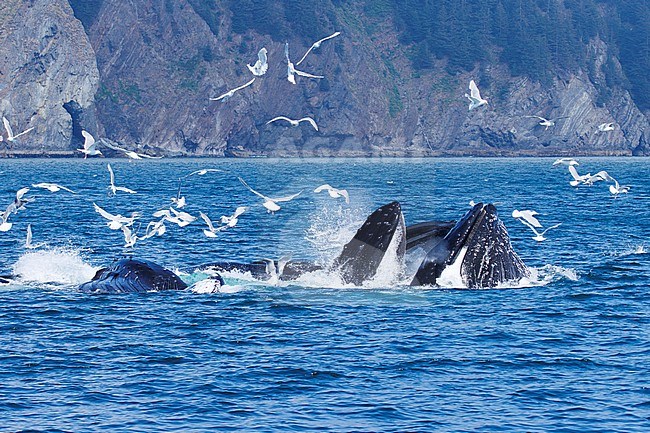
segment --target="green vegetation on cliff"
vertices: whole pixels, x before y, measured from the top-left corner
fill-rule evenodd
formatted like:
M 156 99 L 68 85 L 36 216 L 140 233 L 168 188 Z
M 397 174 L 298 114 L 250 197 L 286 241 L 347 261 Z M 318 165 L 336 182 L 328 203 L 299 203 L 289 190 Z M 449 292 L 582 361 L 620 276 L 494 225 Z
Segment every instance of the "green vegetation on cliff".
M 432 68 L 435 59 L 445 59 L 449 72 L 473 70 L 478 63 L 501 63 L 507 65 L 512 73 L 546 83 L 562 71 L 586 70 L 592 75 L 603 72 L 606 82 L 600 84 L 600 102 L 606 102 L 611 86 L 623 86 L 630 90 L 637 105 L 643 110 L 650 110 L 650 14 L 650 2 L 643 0 L 482 0 L 280 0 L 266 1 L 244 0 L 188 0 L 190 5 L 207 23 L 213 34 L 217 35 L 222 17 L 226 14 L 231 17 L 232 32 L 241 34 L 250 31 L 271 36 L 275 41 L 283 41 L 291 37 L 299 37 L 307 44 L 339 28 L 343 9 L 359 11 L 359 21 L 369 28 L 379 21 L 394 23 L 401 41 L 410 54 L 413 67 L 417 71 Z M 105 0 L 69 0 L 77 18 L 88 28 L 94 21 Z M 599 71 L 595 69 L 593 56 L 588 49 L 588 43 L 597 37 L 609 45 L 608 57 Z M 616 66 L 617 59 L 621 63 L 623 74 Z

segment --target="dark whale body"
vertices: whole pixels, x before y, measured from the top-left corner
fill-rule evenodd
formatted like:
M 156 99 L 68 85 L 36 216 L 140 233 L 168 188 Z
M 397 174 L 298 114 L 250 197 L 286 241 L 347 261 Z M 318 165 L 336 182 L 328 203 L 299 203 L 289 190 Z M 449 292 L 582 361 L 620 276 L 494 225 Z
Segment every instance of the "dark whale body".
M 495 287 L 507 281 L 513 281 L 530 276 L 530 272 L 512 248 L 508 234 L 504 224 L 498 217 L 495 206 L 491 204 L 478 203 L 460 219 L 448 233 L 431 248 L 419 267 L 411 285 L 434 285 L 445 269 L 460 259 L 460 276 L 468 288 Z
M 457 222 L 430 221 L 406 227 L 400 204 L 392 201 L 371 213 L 350 242 L 344 246 L 341 253 L 327 270 L 337 272 L 345 283 L 361 285 L 375 276 L 390 246 L 394 245 L 398 260 L 406 259 L 408 275 L 414 275 L 411 285 L 435 285 L 445 269 L 453 265 L 453 269 L 458 269 L 465 288 L 495 287 L 507 281 L 519 280 L 530 275 L 528 269 L 512 248 L 507 231 L 492 204 L 477 204 Z M 130 258 L 119 260 L 97 272 L 93 279 L 79 287 L 83 292 L 98 293 L 128 293 L 186 289 L 187 285 L 175 274 L 152 262 Z M 246 272 L 259 279 L 270 279 L 273 275 L 270 271 L 270 261 L 260 260 L 249 263 L 223 262 L 207 265 L 219 272 L 236 270 Z M 293 280 L 306 273 L 324 268 L 306 261 L 281 260 L 272 261 L 278 277 L 283 280 Z M 223 279 L 216 275 L 217 284 L 222 287 Z
M 116 261 L 107 267 L 100 269 L 90 281 L 80 285 L 79 290 L 89 293 L 138 293 L 155 291 L 178 290 L 183 290 L 188 287 L 177 275 L 155 263 L 141 259 L 125 258 Z
M 338 271 L 343 282 L 360 285 L 374 276 L 390 245 L 396 235 L 401 237 L 397 253 L 399 257 L 403 257 L 406 249 L 404 234 L 406 230 L 400 204 L 395 201 L 377 209 L 371 213 L 350 242 L 344 246 L 342 253 L 338 256 L 333 265 L 334 269 Z

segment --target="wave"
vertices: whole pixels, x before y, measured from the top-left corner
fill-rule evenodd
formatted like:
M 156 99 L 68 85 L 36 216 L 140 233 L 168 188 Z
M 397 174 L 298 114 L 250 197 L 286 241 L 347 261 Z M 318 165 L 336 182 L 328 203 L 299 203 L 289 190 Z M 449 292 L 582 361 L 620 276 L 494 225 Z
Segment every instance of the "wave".
M 633 255 L 640 255 L 647 254 L 648 250 L 645 244 L 641 244 L 637 245 L 628 245 L 625 249 L 611 252 L 610 254 L 617 257 L 623 257 Z
M 14 275 L 19 282 L 27 283 L 31 282 L 47 284 L 66 285 L 80 284 L 90 280 L 95 274 L 98 269 L 86 263 L 80 255 L 80 251 L 69 248 L 51 248 L 24 253 L 13 266 L 12 270 Z

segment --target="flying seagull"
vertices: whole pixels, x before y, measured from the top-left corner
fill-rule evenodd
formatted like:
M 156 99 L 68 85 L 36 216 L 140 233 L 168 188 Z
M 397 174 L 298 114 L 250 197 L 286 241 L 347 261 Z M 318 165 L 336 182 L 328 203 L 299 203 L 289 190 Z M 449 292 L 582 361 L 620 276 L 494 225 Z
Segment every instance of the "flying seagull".
M 19 137 L 29 132 L 35 128 L 31 127 L 24 131 L 16 135 L 13 134 L 13 131 L 11 126 L 8 120 L 3 116 L 2 120 L 3 120 L 4 127 L 7 133 L 7 138 L 5 139 L 9 142 L 12 142 Z M 0 136 L 0 141 L 2 140 L 2 136 Z
M 212 101 L 226 100 L 233 96 L 235 92 L 244 88 L 251 85 L 256 80 L 253 77 L 250 81 L 243 85 L 235 88 L 215 98 L 208 98 Z
M 599 125 L 598 126 L 598 131 L 603 132 L 613 131 L 615 129 L 615 125 L 614 122 L 611 122 L 607 123 L 603 123 Z
M 131 194 L 136 194 L 136 191 L 130 189 L 125 187 L 115 186 L 114 179 L 114 173 L 112 169 L 110 164 L 107 164 L 107 167 L 110 174 L 110 184 L 108 188 L 111 192 L 113 197 L 114 196 L 115 196 L 117 191 L 120 191 Z
M 293 126 L 295 127 L 299 125 L 299 123 L 305 121 L 310 123 L 313 128 L 317 131 L 319 130 L 317 125 L 313 118 L 308 117 L 304 117 L 300 119 L 296 120 L 283 116 L 278 116 L 266 122 L 267 125 L 273 122 L 280 120 L 284 120 L 288 122 Z
M 32 184 L 32 187 L 37 188 L 46 189 L 53 193 L 62 190 L 64 190 L 74 194 L 76 194 L 75 192 L 70 189 L 55 183 L 38 183 L 36 184 Z
M 554 161 L 552 165 L 555 166 L 562 164 L 568 166 L 579 165 L 579 164 L 575 159 L 571 158 L 560 158 L 555 161 Z
M 295 198 L 300 195 L 302 191 L 292 195 L 284 197 L 275 198 L 271 198 L 264 195 L 254 190 L 240 177 L 237 177 L 243 185 L 253 193 L 258 196 L 264 200 L 263 205 L 267 210 L 268 212 L 273 213 L 281 209 L 277 202 L 287 202 Z
M 161 218 L 161 217 L 165 220 L 176 224 L 180 227 L 185 227 L 197 219 L 193 216 L 186 212 L 177 210 L 172 207 L 168 208 L 170 209 L 165 209 L 157 211 L 152 215 L 156 218 Z
M 586 182 L 591 176 L 590 172 L 585 175 L 579 175 L 574 165 L 569 165 L 568 169 L 574 180 L 570 181 L 570 185 L 575 187 L 579 185 L 581 183 L 586 183 Z
M 222 227 L 225 229 L 226 227 L 231 228 L 236 225 L 238 221 L 238 217 L 250 208 L 246 206 L 241 206 L 236 208 L 235 212 L 230 216 L 220 216 L 220 222 L 226 226 Z
M 29 203 L 33 201 L 33 199 L 23 198 L 25 194 L 30 190 L 26 187 L 20 189 L 16 192 L 16 196 L 14 200 L 9 204 L 4 212 L 0 213 L 0 232 L 4 232 L 10 230 L 13 224 L 13 223 L 8 222 L 9 215 L 17 213 L 20 210 L 24 209 L 25 204 Z
M 616 198 L 619 194 L 624 193 L 628 193 L 628 192 L 630 188 L 629 186 L 623 186 L 619 185 L 618 181 L 612 177 L 610 176 L 612 180 L 614 183 L 614 185 L 610 185 L 609 188 L 610 193 L 614 195 Z
M 617 181 L 606 172 L 607 171 L 602 170 L 593 175 L 590 176 L 583 182 L 588 185 L 593 185 L 595 182 L 600 181 L 604 181 L 615 182 Z
M 205 169 L 200 169 L 192 172 L 187 175 L 183 177 L 186 178 L 191 176 L 196 175 L 202 176 L 208 173 L 217 172 L 224 172 L 224 170 L 212 168 L 203 168 Z
M 537 242 L 541 242 L 545 240 L 544 234 L 549 230 L 556 228 L 562 224 L 563 223 L 559 223 L 555 225 L 551 226 L 547 228 L 543 231 L 541 233 L 537 231 L 535 227 L 527 222 L 525 219 L 519 219 L 519 221 L 526 225 L 533 231 L 535 235 L 532 239 L 536 240 Z
M 102 140 L 103 144 L 108 147 L 114 150 L 122 152 L 130 159 L 134 159 L 138 160 L 146 158 L 147 159 L 161 159 L 163 156 L 153 156 L 145 154 L 139 153 L 111 144 L 107 143 L 106 140 Z
M 132 225 L 135 219 L 139 218 L 140 214 L 139 212 L 133 212 L 130 217 L 125 217 L 119 214 L 115 215 L 111 214 L 100 207 L 94 203 L 93 204 L 94 208 L 96 212 L 109 221 L 107 224 L 110 229 L 115 230 L 119 230 L 122 226 L 126 225 L 128 226 Z
M 328 191 L 330 197 L 335 198 L 344 197 L 347 204 L 349 204 L 349 195 L 346 189 L 338 189 L 334 188 L 328 184 L 323 184 L 315 189 L 313 192 L 318 193 L 324 190 Z
M 295 75 L 297 75 L 309 78 L 321 79 L 325 76 L 319 76 L 311 74 L 295 69 L 294 64 L 290 61 L 289 54 L 288 41 L 285 45 L 285 55 L 287 62 L 287 80 L 293 84 L 296 84 Z
M 482 98 L 479 90 L 474 80 L 471 80 L 469 84 L 470 93 L 469 96 L 466 92 L 465 96 L 470 100 L 469 111 L 479 107 L 483 105 L 487 105 L 488 101 Z
M 208 227 L 208 229 L 203 229 L 203 232 L 206 237 L 214 238 L 217 237 L 217 232 L 223 230 L 223 227 L 215 228 L 211 220 L 207 215 L 202 212 L 199 212 L 200 217 L 204 220 Z
M 84 154 L 84 160 L 89 156 L 102 155 L 101 151 L 96 148 L 96 143 L 94 138 L 88 131 L 82 130 L 82 134 L 85 140 L 83 149 L 76 149 Z
M 325 41 L 333 38 L 341 34 L 341 32 L 337 31 L 331 35 L 321 39 L 314 43 L 312 45 L 297 63 L 295 64 L 296 66 L 301 64 L 309 53 L 314 49 L 320 47 L 321 43 Z
M 258 53 L 258 59 L 256 63 L 252 66 L 248 63 L 247 66 L 251 73 L 256 76 L 263 76 L 267 71 L 268 67 L 267 48 L 261 48 Z
M 550 127 L 555 125 L 557 121 L 561 119 L 567 118 L 570 116 L 564 116 L 553 119 L 548 119 L 538 116 L 532 115 L 534 116 L 525 116 L 523 117 L 530 118 L 536 118 L 540 120 L 541 121 L 537 124 L 544 127 L 545 125 L 545 130 L 546 130 Z
M 543 227 L 540 222 L 534 216 L 539 214 L 533 210 L 524 210 L 520 211 L 515 209 L 512 213 L 512 216 L 517 219 L 524 220 L 528 223 L 534 227 L 539 228 Z
M 166 231 L 166 227 L 164 223 L 167 219 L 164 217 L 157 221 L 153 221 L 149 222 L 146 229 L 146 233 L 145 238 L 149 238 L 155 235 L 159 236 L 163 235 Z
M 186 204 L 186 200 L 181 191 L 182 187 L 182 178 L 179 178 L 179 185 L 178 189 L 177 194 L 176 196 L 171 198 L 172 203 L 179 209 L 183 208 Z

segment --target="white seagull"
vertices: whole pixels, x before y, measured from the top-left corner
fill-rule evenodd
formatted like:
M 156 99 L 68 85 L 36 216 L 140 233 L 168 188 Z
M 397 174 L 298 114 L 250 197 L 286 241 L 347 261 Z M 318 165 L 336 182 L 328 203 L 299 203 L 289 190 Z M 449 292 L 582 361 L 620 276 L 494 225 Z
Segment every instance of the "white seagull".
M 132 248 L 139 239 L 136 234 L 133 234 L 131 230 L 128 226 L 124 225 L 120 227 L 124 235 L 125 243 L 124 247 L 127 248 Z
M 295 127 L 299 125 L 299 123 L 305 121 L 310 123 L 313 128 L 317 131 L 319 130 L 315 120 L 309 117 L 304 117 L 300 119 L 295 120 L 284 116 L 278 116 L 266 122 L 267 125 L 273 122 L 280 120 L 284 120 L 288 122 L 293 126 Z
M 162 218 L 165 220 L 176 224 L 180 227 L 185 227 L 197 219 L 193 216 L 186 212 L 176 210 L 172 207 L 168 208 L 170 209 L 165 209 L 157 211 L 152 215 L 156 218 Z
M 114 173 L 112 169 L 110 164 L 107 164 L 107 167 L 110 174 L 110 184 L 108 188 L 111 192 L 113 197 L 114 196 L 115 196 L 117 191 L 120 191 L 131 194 L 136 194 L 136 191 L 130 189 L 126 187 L 115 186 L 114 179 Z
M 313 193 L 318 193 L 326 189 L 330 196 L 330 197 L 335 198 L 344 197 L 347 204 L 349 204 L 349 195 L 346 189 L 338 189 L 334 188 L 328 184 L 323 184 L 315 189 Z
M 33 201 L 33 199 L 23 198 L 25 194 L 30 190 L 26 187 L 20 189 L 16 192 L 16 196 L 14 200 L 9 204 L 4 212 L 0 213 L 0 232 L 5 232 L 11 229 L 13 223 L 8 222 L 9 215 L 17 213 L 20 210 L 24 209 L 25 204 Z
M 547 119 L 539 116 L 533 115 L 531 116 L 525 116 L 523 117 L 530 118 L 536 118 L 540 120 L 541 121 L 537 124 L 541 126 L 545 126 L 545 130 L 546 130 L 550 127 L 555 125 L 557 121 L 561 119 L 567 118 L 570 116 L 564 116 L 553 119 Z
M 3 120 L 4 127 L 7 133 L 7 138 L 5 139 L 9 142 L 13 142 L 17 138 L 29 132 L 35 128 L 31 127 L 24 131 L 16 135 L 13 134 L 13 131 L 10 124 L 8 120 L 3 116 L 2 120 Z M 2 141 L 2 136 L 0 136 L 0 141 Z
M 179 185 L 178 189 L 177 194 L 176 196 L 171 198 L 172 203 L 179 209 L 183 208 L 186 204 L 186 200 L 184 196 L 183 197 L 181 192 L 182 184 L 182 179 L 179 178 Z
M 469 96 L 466 92 L 465 96 L 470 100 L 469 111 L 479 107 L 483 105 L 488 105 L 488 100 L 481 98 L 480 92 L 474 80 L 471 80 L 469 84 L 470 93 Z
M 569 165 L 568 169 L 574 180 L 570 181 L 570 185 L 575 187 L 579 185 L 581 183 L 586 183 L 587 179 L 589 179 L 591 176 L 590 172 L 585 175 L 580 175 L 578 174 L 576 169 L 573 165 Z
M 251 73 L 256 76 L 263 76 L 267 71 L 268 67 L 267 48 L 261 48 L 258 53 L 258 59 L 256 63 L 252 66 L 248 63 L 247 66 Z
M 94 203 L 93 204 L 94 208 L 96 212 L 109 221 L 107 224 L 110 229 L 115 230 L 119 230 L 123 226 L 131 226 L 135 220 L 140 217 L 140 212 L 133 212 L 130 217 L 125 217 L 119 214 L 115 215 L 111 214 L 100 207 Z
M 153 221 L 149 222 L 146 229 L 146 233 L 145 238 L 149 238 L 155 235 L 159 236 L 163 235 L 166 231 L 166 227 L 164 223 L 167 219 L 164 217 L 157 221 Z
M 11 214 L 16 214 L 20 210 L 25 209 L 25 204 L 29 203 L 33 201 L 33 199 L 23 198 L 25 194 L 30 190 L 27 187 L 19 189 L 16 193 L 16 198 L 9 204 L 4 212 L 0 214 L 0 231 L 5 232 L 12 228 L 13 223 L 9 223 L 8 219 Z
M 610 176 L 612 181 L 614 182 L 614 185 L 610 185 L 609 188 L 610 193 L 616 197 L 620 194 L 623 193 L 628 193 L 630 186 L 623 186 L 619 185 L 618 181 L 612 177 Z
M 28 224 L 27 229 L 27 231 L 25 243 L 25 248 L 30 249 L 35 249 L 40 247 L 46 244 L 42 243 L 34 244 L 32 242 L 32 235 L 31 224 Z
M 93 136 L 89 132 L 82 130 L 82 134 L 85 140 L 83 149 L 76 149 L 84 154 L 84 160 L 89 156 L 102 155 L 101 151 L 96 148 L 96 142 Z
M 535 235 L 532 239 L 536 240 L 537 242 L 541 242 L 545 240 L 544 234 L 548 231 L 561 225 L 563 223 L 559 223 L 555 225 L 551 226 L 547 228 L 543 231 L 541 233 L 537 231 L 535 227 L 527 222 L 527 221 L 523 219 L 519 219 L 519 221 L 528 226 L 535 234 Z
M 596 182 L 599 181 L 603 181 L 616 182 L 616 180 L 612 177 L 605 171 L 603 170 L 604 171 L 600 171 L 595 174 L 588 177 L 584 182 L 584 183 L 588 185 L 592 185 Z
M 562 164 L 563 165 L 571 166 L 575 165 L 579 165 L 579 164 L 575 159 L 571 158 L 560 158 L 556 160 L 555 160 L 552 165 L 555 166 Z
M 224 170 L 212 168 L 203 168 L 205 169 L 200 169 L 192 172 L 187 175 L 183 177 L 186 178 L 191 176 L 196 175 L 202 176 L 208 173 L 217 172 L 224 172 Z
M 106 140 L 102 140 L 103 144 L 108 147 L 114 150 L 122 152 L 130 159 L 138 160 L 146 158 L 147 159 L 161 159 L 163 156 L 153 156 L 145 154 L 139 153 L 111 144 L 107 143 Z
M 76 194 L 76 192 L 75 192 L 70 189 L 55 183 L 39 183 L 35 184 L 32 184 L 32 187 L 37 188 L 46 189 L 53 193 L 62 190 L 64 190 L 74 194 Z
M 214 238 L 217 237 L 217 232 L 223 230 L 223 227 L 215 228 L 211 220 L 207 215 L 202 212 L 199 212 L 200 217 L 204 220 L 208 227 L 208 229 L 203 229 L 203 232 L 206 237 Z
M 603 132 L 613 131 L 615 128 L 615 124 L 614 122 L 611 122 L 607 123 L 603 123 L 599 125 L 598 126 L 598 131 Z
M 230 98 L 230 97 L 234 95 L 234 93 L 246 87 L 252 85 L 255 80 L 255 78 L 254 78 L 250 80 L 250 81 L 243 85 L 235 88 L 215 98 L 208 98 L 212 101 L 226 100 Z
M 225 225 L 225 227 L 231 228 L 235 226 L 238 222 L 238 217 L 248 210 L 250 208 L 247 206 L 241 206 L 236 208 L 235 212 L 230 216 L 220 216 L 220 222 Z
M 316 42 L 312 44 L 312 45 L 302 57 L 295 65 L 300 65 L 306 57 L 313 49 L 318 48 L 320 47 L 321 43 L 325 41 L 333 38 L 341 34 L 341 32 L 337 31 L 331 35 L 319 40 Z
M 519 219 L 524 220 L 532 226 L 537 228 L 541 228 L 543 226 L 539 222 L 534 216 L 539 214 L 533 210 L 524 210 L 520 211 L 515 209 L 512 213 L 512 215 L 515 219 Z
M 284 197 L 275 198 L 271 198 L 264 195 L 254 190 L 240 177 L 237 177 L 243 185 L 253 193 L 258 196 L 264 200 L 263 205 L 267 210 L 268 212 L 273 213 L 281 209 L 277 202 L 287 202 L 295 198 L 300 195 L 302 191 L 292 195 Z
M 295 75 L 297 75 L 309 78 L 321 79 L 325 76 L 319 76 L 311 74 L 302 71 L 296 70 L 294 64 L 289 60 L 288 41 L 285 45 L 285 55 L 287 62 L 287 80 L 293 84 L 296 84 Z

